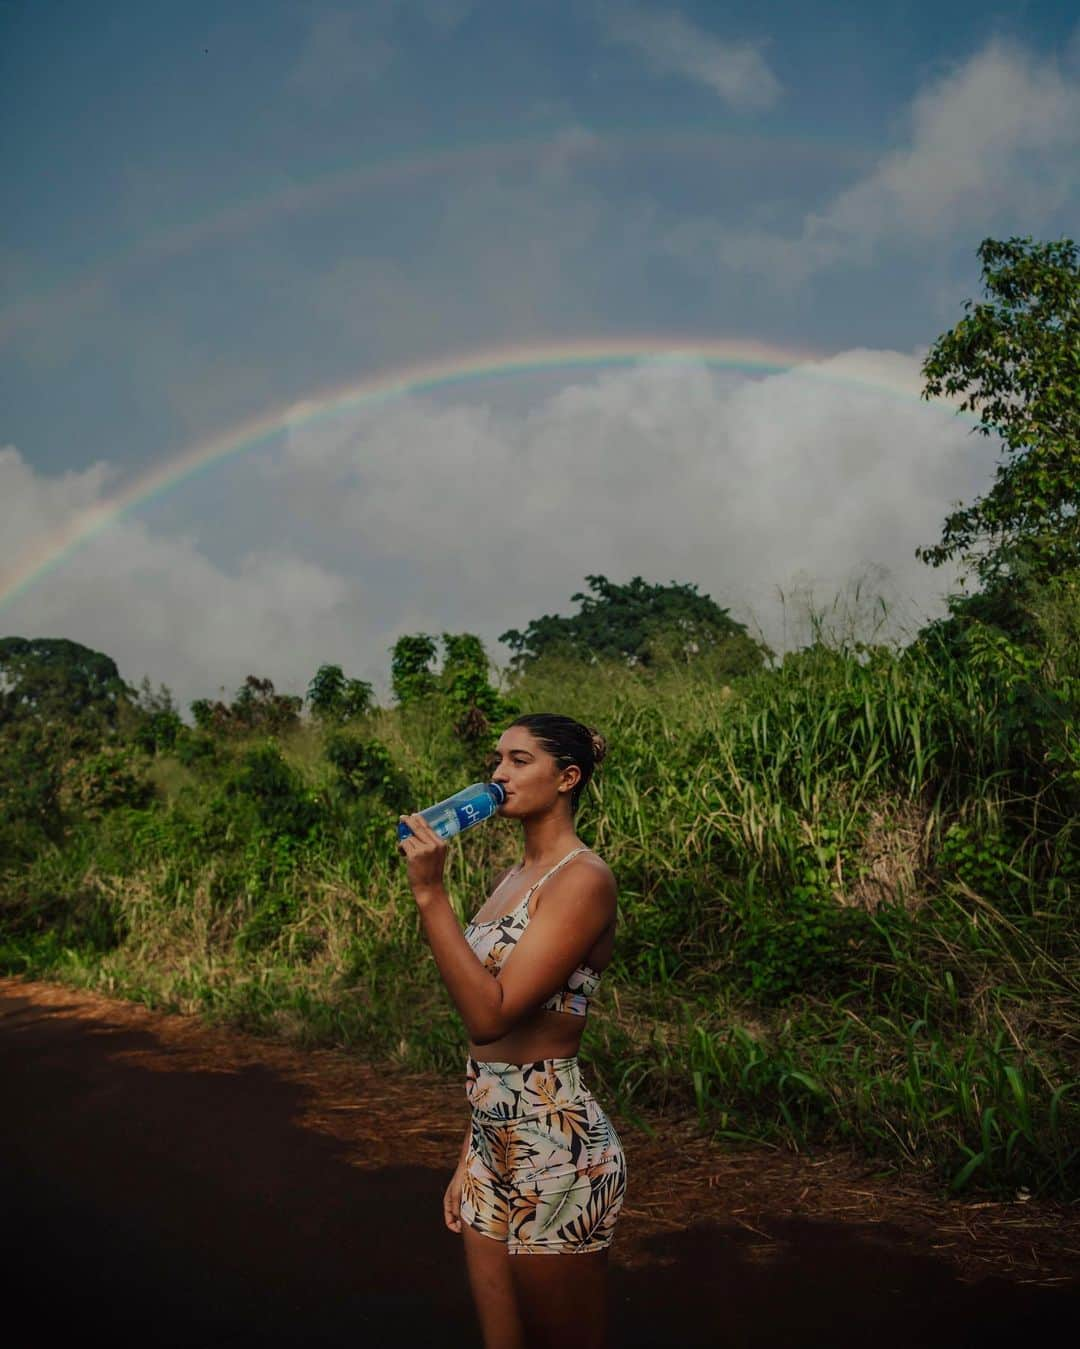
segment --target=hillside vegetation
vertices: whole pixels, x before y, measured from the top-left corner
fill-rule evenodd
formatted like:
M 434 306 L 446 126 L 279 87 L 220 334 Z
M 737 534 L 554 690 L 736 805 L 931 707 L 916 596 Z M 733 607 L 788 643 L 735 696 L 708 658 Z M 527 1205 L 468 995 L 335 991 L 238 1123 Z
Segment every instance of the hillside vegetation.
M 581 804 L 580 835 L 609 861 L 619 883 L 619 939 L 582 1047 L 591 1079 L 615 1107 L 648 1120 L 665 1110 L 694 1111 L 716 1136 L 780 1147 L 848 1145 L 887 1164 L 923 1169 L 953 1188 L 1080 1196 L 1080 592 L 1076 255 L 1042 251 L 1041 265 L 1073 277 L 1065 297 L 1028 268 L 1040 247 L 1012 241 L 1013 253 L 984 255 L 990 289 L 1028 279 L 1030 303 L 1058 304 L 1049 322 L 1073 356 L 1048 381 L 1006 389 L 1007 417 L 1026 396 L 1034 419 L 1005 449 L 1014 456 L 979 508 L 951 516 L 934 562 L 974 549 L 978 588 L 906 646 L 818 631 L 805 647 L 777 658 L 691 585 L 650 586 L 591 577 L 576 620 L 547 616 L 509 634 L 514 668 L 496 678 L 475 636 L 404 636 L 392 653 L 393 705 L 377 707 L 369 686 L 328 664 L 317 668 L 306 699 L 275 694 L 271 680 L 252 676 L 231 703 L 198 701 L 186 726 L 166 690 L 128 689 L 107 657 L 62 640 L 9 638 L 0 647 L 0 955 L 5 970 L 60 978 L 308 1044 L 343 1044 L 370 1058 L 458 1076 L 465 1038 L 428 953 L 393 838 L 398 811 L 427 805 L 481 775 L 497 730 L 516 710 L 565 712 L 603 730 L 611 751 Z M 517 831 L 496 820 L 450 847 L 447 886 L 462 919 L 482 903 L 494 872 L 517 855 Z M 942 338 L 927 367 L 944 385 L 967 360 L 978 388 L 980 343 L 993 348 L 992 318 L 977 311 L 956 350 Z M 1026 379 L 1012 352 L 1003 378 Z M 1009 493 L 1032 493 L 1026 515 Z

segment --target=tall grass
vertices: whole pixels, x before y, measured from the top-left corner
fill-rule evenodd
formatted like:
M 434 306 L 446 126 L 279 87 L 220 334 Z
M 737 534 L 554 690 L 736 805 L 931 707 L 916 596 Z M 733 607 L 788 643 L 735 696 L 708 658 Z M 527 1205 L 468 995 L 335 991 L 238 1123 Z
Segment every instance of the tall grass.
M 534 668 L 513 691 L 523 708 L 556 708 L 602 728 L 613 750 L 583 804 L 579 831 L 610 863 L 620 884 L 619 941 L 582 1049 L 593 1078 L 620 1108 L 648 1122 L 659 1111 L 693 1112 L 718 1137 L 792 1149 L 842 1144 L 889 1163 L 933 1172 L 944 1186 L 1076 1196 L 1080 1191 L 1080 959 L 1077 946 L 1077 675 L 1067 649 L 1018 669 L 1016 652 L 989 641 L 963 659 L 921 643 L 902 649 L 822 642 L 729 687 L 690 668 L 649 671 L 550 664 Z M 155 800 L 73 824 L 64 840 L 2 876 L 4 959 L 7 968 L 59 977 L 306 1043 L 345 1044 L 373 1058 L 458 1074 L 464 1037 L 428 956 L 394 846 L 392 790 L 350 791 L 325 755 L 321 730 L 308 725 L 283 743 L 226 743 L 187 766 L 165 753 L 145 765 Z M 437 701 L 401 710 L 377 710 L 345 731 L 384 750 L 418 806 L 481 773 L 481 750 L 461 745 Z M 480 906 L 493 873 L 517 854 L 516 833 L 501 821 L 469 835 L 449 852 L 447 885 L 461 919 Z

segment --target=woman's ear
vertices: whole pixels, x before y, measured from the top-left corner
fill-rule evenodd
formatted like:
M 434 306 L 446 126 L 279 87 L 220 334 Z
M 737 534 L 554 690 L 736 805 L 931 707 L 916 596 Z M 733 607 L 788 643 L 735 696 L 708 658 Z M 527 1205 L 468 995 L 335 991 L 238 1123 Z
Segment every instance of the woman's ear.
M 579 767 L 573 764 L 563 770 L 561 776 L 562 780 L 558 789 L 560 793 L 571 792 L 579 783 L 582 775 Z

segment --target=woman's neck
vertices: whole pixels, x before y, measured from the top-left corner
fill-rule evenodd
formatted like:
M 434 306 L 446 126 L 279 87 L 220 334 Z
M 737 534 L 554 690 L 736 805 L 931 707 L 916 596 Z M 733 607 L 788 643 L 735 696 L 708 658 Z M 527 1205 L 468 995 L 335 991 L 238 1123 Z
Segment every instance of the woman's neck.
M 544 816 L 523 821 L 524 845 L 523 870 L 534 866 L 553 865 L 577 845 L 572 819 L 561 809 Z

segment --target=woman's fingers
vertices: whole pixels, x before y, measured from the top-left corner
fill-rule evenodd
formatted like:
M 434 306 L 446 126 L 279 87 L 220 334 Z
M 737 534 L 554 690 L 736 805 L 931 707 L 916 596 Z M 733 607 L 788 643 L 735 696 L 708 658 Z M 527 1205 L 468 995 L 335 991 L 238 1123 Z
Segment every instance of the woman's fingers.
M 438 835 L 420 814 L 413 815 L 400 815 L 399 820 L 407 825 L 411 829 L 411 834 L 398 842 L 398 846 L 404 851 L 409 851 L 405 846 L 411 843 L 415 846 L 413 850 L 425 851 L 445 848 L 445 841 Z
M 406 862 L 409 883 L 417 897 L 421 889 L 441 885 L 446 857 L 446 844 L 420 815 L 401 815 L 400 819 L 412 830 L 412 834 L 398 841 L 398 847 Z
M 403 814 L 399 816 L 399 821 L 405 823 L 412 833 L 403 842 L 408 841 L 409 837 L 426 842 L 442 843 L 442 841 L 423 817 L 418 814 Z
M 399 817 L 399 821 L 405 823 L 411 831 L 406 837 L 399 839 L 397 845 L 401 851 L 407 855 L 416 850 L 418 846 L 424 842 L 417 830 L 417 822 L 421 817 L 403 814 Z
M 428 822 L 422 815 L 417 814 L 409 817 L 407 821 L 415 836 L 423 842 L 440 846 L 445 846 L 443 841 Z
M 444 1217 L 447 1227 L 454 1232 L 460 1232 L 461 1228 L 460 1205 L 460 1182 L 456 1173 L 448 1186 L 444 1196 Z

